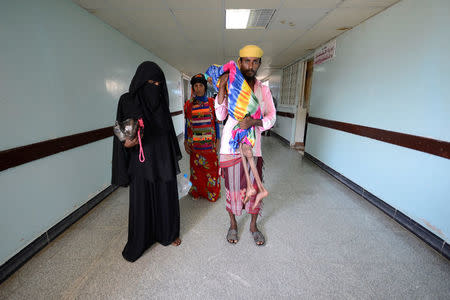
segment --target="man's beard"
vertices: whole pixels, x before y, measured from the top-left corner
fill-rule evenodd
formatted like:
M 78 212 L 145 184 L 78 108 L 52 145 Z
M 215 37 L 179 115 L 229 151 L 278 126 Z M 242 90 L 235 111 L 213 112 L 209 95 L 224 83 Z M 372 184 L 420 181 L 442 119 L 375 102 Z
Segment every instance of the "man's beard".
M 244 79 L 248 82 L 251 82 L 255 80 L 256 72 L 253 72 L 255 73 L 251 76 L 249 76 L 245 74 L 243 74 Z

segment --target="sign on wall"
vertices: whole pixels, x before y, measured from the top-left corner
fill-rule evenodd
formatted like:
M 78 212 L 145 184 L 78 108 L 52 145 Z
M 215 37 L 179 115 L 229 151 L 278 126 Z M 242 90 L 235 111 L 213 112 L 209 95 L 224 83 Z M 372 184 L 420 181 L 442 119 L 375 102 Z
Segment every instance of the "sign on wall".
M 325 62 L 330 60 L 335 57 L 336 41 L 336 39 L 335 39 L 324 45 L 317 50 L 315 51 L 314 58 L 314 65 L 318 65 Z

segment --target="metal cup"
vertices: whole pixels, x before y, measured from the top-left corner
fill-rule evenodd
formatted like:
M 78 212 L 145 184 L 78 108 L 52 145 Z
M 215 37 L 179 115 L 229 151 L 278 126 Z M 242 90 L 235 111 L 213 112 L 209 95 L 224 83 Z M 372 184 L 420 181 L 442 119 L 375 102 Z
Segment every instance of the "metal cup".
M 114 134 L 118 137 L 121 142 L 125 141 L 126 139 L 131 140 L 132 140 L 136 137 L 137 131 L 139 127 L 137 120 L 131 119 L 126 119 L 126 120 L 122 122 L 116 121 L 113 130 L 114 128 Z

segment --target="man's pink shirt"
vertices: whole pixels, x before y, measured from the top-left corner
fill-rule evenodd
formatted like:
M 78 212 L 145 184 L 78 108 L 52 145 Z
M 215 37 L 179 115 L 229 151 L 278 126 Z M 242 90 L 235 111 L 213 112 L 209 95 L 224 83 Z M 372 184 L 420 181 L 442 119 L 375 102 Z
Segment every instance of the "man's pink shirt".
M 271 93 L 269 87 L 261 84 L 260 80 L 256 80 L 254 87 L 254 93 L 260 102 L 261 110 L 263 114 L 263 120 L 262 118 L 263 127 L 255 127 L 256 135 L 256 141 L 253 150 L 253 155 L 258 157 L 262 156 L 261 145 L 261 132 L 272 128 L 276 120 L 276 112 Z M 221 143 L 220 154 L 236 154 L 240 151 L 233 152 L 229 144 L 231 137 L 232 130 L 238 122 L 230 117 L 225 124 L 221 137 Z M 228 114 L 228 99 L 226 99 L 220 106 L 216 96 L 215 103 L 215 111 L 217 120 L 222 121 L 225 119 Z

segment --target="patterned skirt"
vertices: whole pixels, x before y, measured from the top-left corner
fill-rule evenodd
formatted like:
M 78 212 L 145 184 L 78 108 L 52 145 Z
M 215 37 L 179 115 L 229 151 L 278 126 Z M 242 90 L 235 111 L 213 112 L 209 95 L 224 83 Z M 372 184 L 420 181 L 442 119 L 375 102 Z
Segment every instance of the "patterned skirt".
M 190 170 L 191 174 L 190 179 L 192 183 L 192 187 L 189 193 L 195 198 L 202 197 L 207 199 L 212 202 L 215 202 L 220 196 L 220 180 L 219 173 L 218 156 L 215 149 L 207 151 L 201 151 L 195 152 L 190 155 Z
M 242 211 L 244 208 L 248 214 L 259 214 L 262 206 L 262 200 L 254 210 L 253 205 L 256 199 L 256 195 L 250 198 L 248 202 L 244 205 L 243 203 L 246 193 L 247 185 L 244 168 L 241 157 L 238 153 L 237 155 L 221 155 L 220 162 L 221 173 L 224 180 L 226 191 L 226 210 L 238 216 L 242 215 Z M 262 181 L 263 179 L 263 166 L 264 162 L 262 157 L 253 157 L 256 161 L 256 167 Z M 256 182 L 251 171 L 249 169 L 251 181 L 256 191 L 258 189 Z

